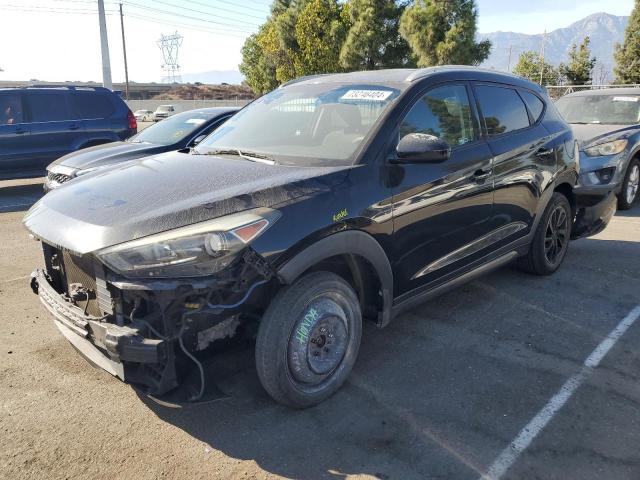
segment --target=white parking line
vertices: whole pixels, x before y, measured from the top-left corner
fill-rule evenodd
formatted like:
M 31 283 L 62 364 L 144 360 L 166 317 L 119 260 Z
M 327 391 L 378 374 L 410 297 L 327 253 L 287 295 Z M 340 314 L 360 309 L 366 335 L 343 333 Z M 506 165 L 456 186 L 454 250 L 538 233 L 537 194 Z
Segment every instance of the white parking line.
M 577 389 L 589 376 L 619 339 L 640 317 L 640 305 L 638 305 L 622 320 L 596 348 L 584 362 L 583 366 L 579 372 L 567 380 L 560 389 L 538 413 L 520 432 L 511 444 L 503 450 L 486 472 L 480 479 L 485 480 L 497 480 L 501 478 L 555 415 L 565 404 Z

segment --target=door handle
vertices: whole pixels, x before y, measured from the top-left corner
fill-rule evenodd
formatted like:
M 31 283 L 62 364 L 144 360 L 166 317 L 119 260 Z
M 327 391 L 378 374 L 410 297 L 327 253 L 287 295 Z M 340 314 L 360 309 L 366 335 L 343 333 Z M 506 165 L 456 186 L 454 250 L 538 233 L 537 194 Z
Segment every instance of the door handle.
M 480 169 L 476 171 L 475 171 L 473 175 L 473 179 L 478 182 L 483 181 L 489 178 L 492 174 L 492 170 L 484 170 Z
M 75 124 L 73 124 L 69 126 L 69 130 L 78 130 L 80 128 L 79 125 Z

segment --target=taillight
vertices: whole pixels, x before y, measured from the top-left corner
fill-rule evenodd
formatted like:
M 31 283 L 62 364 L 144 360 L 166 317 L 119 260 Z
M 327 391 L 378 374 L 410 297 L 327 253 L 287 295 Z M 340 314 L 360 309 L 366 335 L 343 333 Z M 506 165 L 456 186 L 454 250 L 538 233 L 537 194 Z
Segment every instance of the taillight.
M 127 119 L 128 117 L 128 125 L 129 129 L 133 130 L 137 130 L 137 121 L 133 113 L 129 109 Z

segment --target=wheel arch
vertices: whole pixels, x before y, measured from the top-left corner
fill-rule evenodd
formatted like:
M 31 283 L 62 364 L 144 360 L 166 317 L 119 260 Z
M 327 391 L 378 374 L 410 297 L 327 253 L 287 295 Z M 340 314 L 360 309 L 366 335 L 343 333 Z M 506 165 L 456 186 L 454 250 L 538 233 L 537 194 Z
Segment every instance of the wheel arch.
M 390 322 L 393 302 L 393 274 L 389 260 L 383 248 L 370 234 L 357 230 L 350 230 L 337 233 L 324 238 L 307 247 L 289 260 L 277 270 L 278 277 L 285 284 L 291 284 L 306 271 L 325 267 L 333 272 L 336 264 L 347 268 L 352 278 L 352 284 L 365 308 L 371 299 L 371 289 L 366 288 L 371 274 L 373 274 L 381 292 L 380 307 L 377 320 L 378 327 L 384 327 Z

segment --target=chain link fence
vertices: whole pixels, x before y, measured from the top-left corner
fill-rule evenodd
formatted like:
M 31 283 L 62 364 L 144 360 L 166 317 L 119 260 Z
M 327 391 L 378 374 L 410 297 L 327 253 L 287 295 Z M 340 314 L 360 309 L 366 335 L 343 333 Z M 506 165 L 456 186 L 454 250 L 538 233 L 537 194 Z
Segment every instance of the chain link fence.
M 565 95 L 579 91 L 592 90 L 600 90 L 614 88 L 640 88 L 640 84 L 614 85 L 569 85 L 545 86 L 551 98 L 555 100 Z

